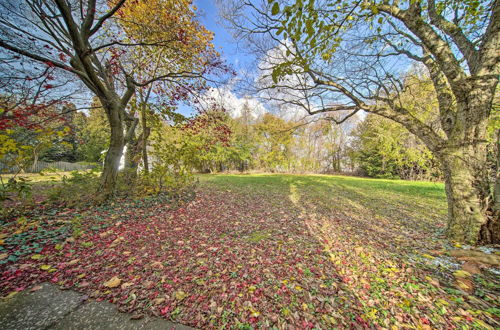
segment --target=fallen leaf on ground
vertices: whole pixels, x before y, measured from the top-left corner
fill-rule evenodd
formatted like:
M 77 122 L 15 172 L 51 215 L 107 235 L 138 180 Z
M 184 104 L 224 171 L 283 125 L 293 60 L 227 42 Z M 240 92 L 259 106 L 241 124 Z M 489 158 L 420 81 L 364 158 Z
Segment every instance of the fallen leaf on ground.
M 104 283 L 104 286 L 111 288 L 115 288 L 121 285 L 121 281 L 122 280 L 115 276 L 116 277 L 113 277 L 109 280 Z

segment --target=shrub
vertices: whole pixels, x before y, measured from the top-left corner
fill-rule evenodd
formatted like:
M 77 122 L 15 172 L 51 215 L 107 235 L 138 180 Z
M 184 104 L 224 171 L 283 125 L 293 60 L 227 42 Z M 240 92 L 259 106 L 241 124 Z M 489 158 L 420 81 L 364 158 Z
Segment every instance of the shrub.
M 22 214 L 24 207 L 29 205 L 32 201 L 32 190 L 31 186 L 26 178 L 20 177 L 12 177 L 6 183 L 1 179 L 0 190 L 0 219 L 5 219 L 13 216 L 16 214 Z M 10 205 L 12 206 L 7 205 L 7 202 L 12 200 L 13 197 L 17 197 L 21 201 L 20 205 L 16 204 Z
M 94 170 L 82 172 L 75 171 L 71 172 L 69 176 L 63 176 L 61 184 L 57 185 L 49 191 L 48 197 L 50 202 L 56 202 L 67 206 L 72 207 L 88 203 L 92 201 L 99 184 L 97 175 L 99 170 L 95 169 Z

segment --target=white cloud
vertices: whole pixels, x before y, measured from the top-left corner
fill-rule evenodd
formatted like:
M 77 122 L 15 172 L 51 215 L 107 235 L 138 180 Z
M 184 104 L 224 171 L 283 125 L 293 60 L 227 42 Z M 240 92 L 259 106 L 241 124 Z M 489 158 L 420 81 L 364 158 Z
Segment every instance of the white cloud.
M 205 93 L 201 98 L 201 103 L 208 107 L 212 104 L 216 104 L 224 108 L 233 118 L 240 117 L 243 111 L 244 107 L 248 107 L 251 116 L 255 119 L 267 112 L 265 106 L 257 99 L 247 95 L 241 97 L 235 94 L 232 90 L 233 84 L 230 83 L 224 86 L 216 88 L 212 88 Z
M 270 107 L 274 110 L 275 114 L 286 120 L 298 121 L 308 116 L 306 109 L 298 104 L 311 104 L 306 101 L 308 96 L 304 93 L 304 89 L 310 82 L 310 78 L 304 74 L 297 74 L 281 77 L 279 82 L 275 84 L 272 78 L 272 68 L 281 63 L 293 60 L 293 45 L 287 40 L 282 40 L 280 44 L 268 51 L 261 59 L 258 65 L 259 73 L 255 80 L 255 83 L 259 92 L 259 98 L 268 100 Z

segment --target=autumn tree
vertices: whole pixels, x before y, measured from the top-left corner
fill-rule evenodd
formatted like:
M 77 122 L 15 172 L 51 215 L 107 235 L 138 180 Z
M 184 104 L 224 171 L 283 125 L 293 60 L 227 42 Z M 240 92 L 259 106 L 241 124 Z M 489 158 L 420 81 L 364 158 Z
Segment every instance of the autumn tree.
M 73 149 L 71 142 L 71 116 L 74 112 L 74 105 L 63 102 L 54 102 L 50 104 L 45 103 L 32 107 L 24 103 L 23 98 L 0 97 L 0 171 L 14 173 L 36 169 L 39 160 L 51 161 L 72 155 Z M 13 104 L 14 99 L 18 101 Z
M 279 171 L 288 171 L 291 169 L 292 161 L 292 155 L 293 133 L 294 125 L 272 114 L 266 113 L 262 118 L 255 126 L 259 148 L 259 157 L 262 167 L 272 172 Z
M 185 77 L 201 77 L 210 73 L 208 67 L 215 63 L 220 63 L 216 53 L 212 51 L 209 33 L 195 21 L 194 13 L 195 9 L 189 1 L 160 1 L 161 7 L 156 15 L 136 15 L 132 12 L 128 14 L 130 8 L 144 6 L 147 1 L 134 1 L 118 0 L 114 1 L 94 0 L 79 1 L 67 0 L 6 0 L 0 6 L 0 48 L 3 48 L 1 65 L 29 62 L 22 66 L 27 79 L 32 79 L 34 68 L 41 66 L 55 70 L 58 76 L 65 72 L 79 81 L 99 99 L 105 112 L 110 128 L 110 137 L 100 184 L 100 196 L 105 199 L 113 195 L 118 171 L 119 162 L 125 145 L 135 130 L 138 120 L 127 112 L 127 106 L 138 88 L 143 88 L 158 81 L 174 83 Z M 173 65 L 159 69 L 150 69 L 147 75 L 138 74 L 138 68 L 145 65 L 152 68 L 157 61 L 151 58 L 139 56 L 142 49 L 146 55 L 151 48 L 164 49 L 165 53 L 157 52 L 157 56 L 164 56 L 171 63 L 180 58 L 193 56 L 191 48 L 183 46 L 190 43 L 190 29 L 184 29 L 194 25 L 207 38 L 201 42 L 199 47 L 204 49 L 208 55 L 203 58 L 203 67 L 189 68 Z M 132 38 L 126 26 L 135 26 L 150 32 L 141 34 Z M 53 89 L 59 84 L 53 83 L 46 87 Z M 126 20 L 127 25 L 121 23 Z
M 142 80 L 148 80 L 155 76 L 168 74 L 172 72 L 186 72 L 174 80 L 158 80 L 146 86 L 137 89 L 133 100 L 130 104 L 131 116 L 139 115 L 141 134 L 136 138 L 133 132 L 128 144 L 125 167 L 137 168 L 139 161 L 142 157 L 144 172 L 149 171 L 147 152 L 147 143 L 150 132 L 148 121 L 159 119 L 167 120 L 172 119 L 177 120 L 175 111 L 178 103 L 182 101 L 188 101 L 191 96 L 200 94 L 207 86 L 208 74 L 216 70 L 228 72 L 228 68 L 224 67 L 221 62 L 213 61 L 217 54 L 213 48 L 211 41 L 213 34 L 202 26 L 195 17 L 195 7 L 191 5 L 191 1 L 166 2 L 162 0 L 147 1 L 126 3 L 120 12 L 120 18 L 119 23 L 132 43 L 148 41 L 148 47 L 135 48 L 128 55 L 133 58 L 132 64 L 136 67 L 136 75 Z M 168 46 L 154 44 L 158 40 L 164 40 L 168 42 Z M 200 72 L 205 75 L 187 74 L 193 72 Z M 169 41 L 177 39 L 181 42 L 173 43 Z M 151 19 L 151 12 L 155 12 L 154 19 Z M 165 29 L 166 22 L 170 25 L 169 29 Z
M 370 112 L 397 122 L 421 139 L 426 146 L 440 162 L 445 179 L 449 218 L 447 232 L 451 240 L 471 243 L 500 241 L 499 210 L 493 210 L 491 176 L 486 165 L 486 134 L 499 74 L 500 3 L 494 0 L 483 1 L 415 0 L 396 1 L 378 0 L 346 1 L 323 0 L 263 1 L 259 3 L 234 3 L 226 5 L 226 16 L 239 37 L 247 39 L 251 49 L 263 55 L 260 67 L 264 69 L 259 90 L 269 98 L 303 109 L 311 114 L 338 111 L 350 111 L 346 118 L 360 111 Z M 400 97 L 401 93 L 411 87 L 403 83 L 404 73 L 412 63 L 419 63 L 425 67 L 431 79 L 438 104 L 438 126 L 431 126 L 419 117 L 419 113 L 405 106 Z

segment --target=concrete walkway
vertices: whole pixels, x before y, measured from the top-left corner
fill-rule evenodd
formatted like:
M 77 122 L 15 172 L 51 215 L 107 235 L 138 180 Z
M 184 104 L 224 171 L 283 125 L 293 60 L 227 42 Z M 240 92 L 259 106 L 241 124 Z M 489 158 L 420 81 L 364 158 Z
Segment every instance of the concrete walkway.
M 87 300 L 87 296 L 73 291 L 61 290 L 56 286 L 45 282 L 41 289 L 33 292 L 25 291 L 5 300 L 0 301 L 0 329 L 7 330 L 56 329 L 60 330 L 103 329 L 115 330 L 122 329 L 146 329 L 150 330 L 169 329 L 187 330 L 192 328 L 172 323 L 159 318 L 147 317 L 137 320 L 131 320 L 129 314 L 120 313 L 115 306 L 107 302 L 99 302 Z

